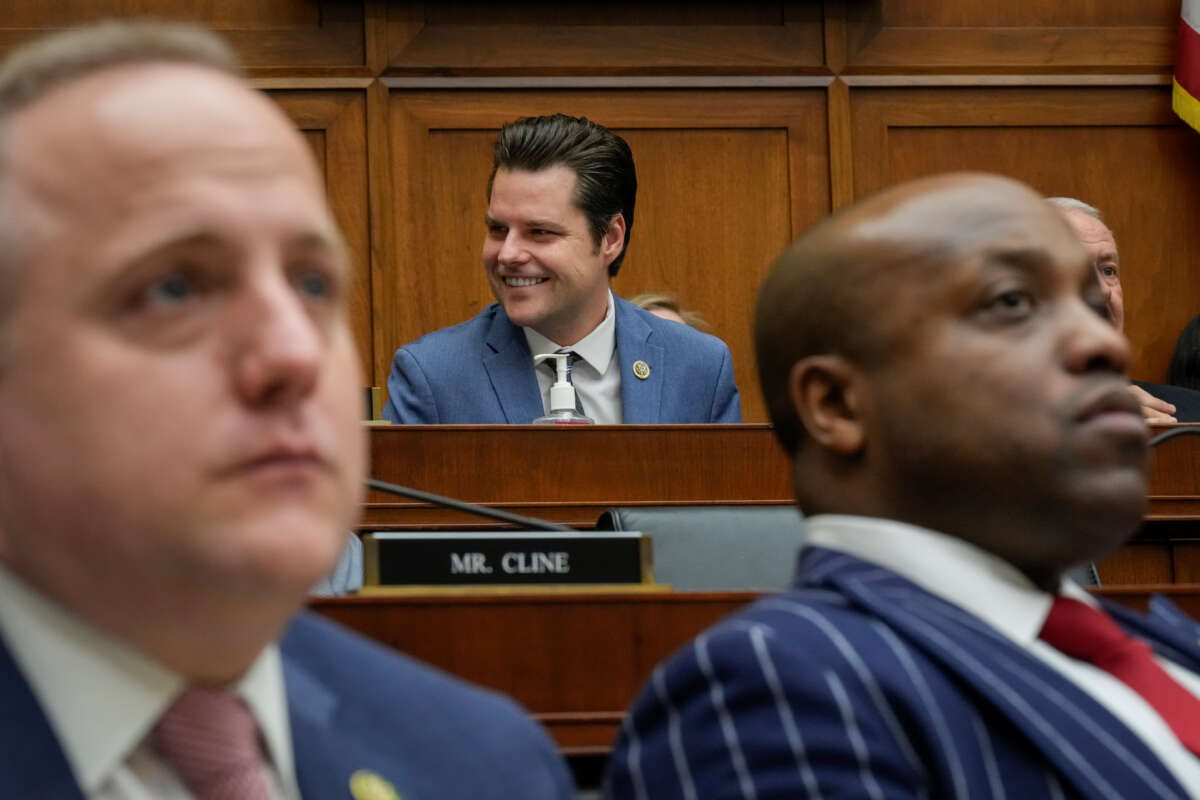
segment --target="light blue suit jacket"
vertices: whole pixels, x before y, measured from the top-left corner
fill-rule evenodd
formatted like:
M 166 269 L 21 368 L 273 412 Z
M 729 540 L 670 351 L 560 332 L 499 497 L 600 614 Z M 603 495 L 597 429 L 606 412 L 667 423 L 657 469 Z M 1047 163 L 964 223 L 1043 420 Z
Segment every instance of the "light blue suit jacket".
M 300 614 L 280 641 L 297 778 L 303 798 L 350 800 L 349 777 L 359 769 L 371 770 L 388 779 L 403 798 L 473 798 L 564 800 L 573 797 L 571 777 L 543 731 L 523 711 L 506 698 L 466 684 L 359 637 L 313 614 Z M 29 686 L 0 639 L 0 797 L 84 800 L 60 745 Z
M 388 401 L 383 410 L 383 419 L 402 424 L 528 424 L 545 413 L 528 345 L 522 329 L 512 323 L 498 304 L 493 304 L 469 321 L 431 333 L 397 350 L 388 380 Z M 741 422 L 740 407 L 729 350 L 721 340 L 675 322 L 660 319 L 614 296 L 617 353 L 620 369 L 623 422 L 636 424 L 705 423 Z M 651 368 L 648 379 L 635 378 L 631 366 L 640 359 Z
M 609 798 L 963 798 L 1106 798 L 1110 800 L 1187 797 L 1182 787 L 1142 742 L 1093 698 L 973 615 L 928 593 L 897 574 L 854 557 L 818 548 L 803 550 L 797 586 L 787 593 L 762 599 L 718 624 L 658 668 L 623 722 L 605 789 Z M 1200 628 L 1165 599 L 1155 597 L 1148 617 L 1106 604 L 1106 608 L 1128 632 L 1148 641 L 1159 654 L 1200 673 Z

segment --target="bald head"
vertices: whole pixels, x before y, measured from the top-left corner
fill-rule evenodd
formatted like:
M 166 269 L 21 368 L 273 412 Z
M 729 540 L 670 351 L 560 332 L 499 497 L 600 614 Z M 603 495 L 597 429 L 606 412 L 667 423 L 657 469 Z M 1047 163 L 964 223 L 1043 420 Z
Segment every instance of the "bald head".
M 1065 232 L 1065 226 L 1035 192 L 1014 180 L 986 174 L 960 173 L 936 176 L 897 185 L 846 208 L 806 232 L 776 261 L 759 294 L 755 323 L 755 341 L 762 388 L 776 432 L 788 453 L 794 453 L 804 437 L 788 388 L 792 366 L 808 355 L 837 354 L 867 368 L 879 363 L 904 340 L 913 323 L 910 315 L 880 313 L 893 307 L 898 294 L 924 295 L 936 290 L 947 265 L 987 243 L 1014 253 L 1038 246 L 1029 232 L 1029 222 L 1040 219 Z

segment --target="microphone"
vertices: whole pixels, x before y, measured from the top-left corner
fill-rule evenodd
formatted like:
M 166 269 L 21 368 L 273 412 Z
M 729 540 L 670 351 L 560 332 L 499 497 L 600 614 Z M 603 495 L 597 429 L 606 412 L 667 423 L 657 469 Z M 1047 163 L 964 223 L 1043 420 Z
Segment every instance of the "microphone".
M 1171 429 L 1157 435 L 1150 439 L 1148 443 L 1149 447 L 1155 447 L 1170 438 L 1181 435 L 1200 435 L 1200 426 L 1179 426 Z
M 524 516 L 431 493 L 390 483 L 369 477 L 366 481 L 368 487 L 387 493 L 421 501 L 432 505 L 451 509 L 520 526 L 526 528 L 543 531 L 564 532 L 575 532 L 570 526 Z

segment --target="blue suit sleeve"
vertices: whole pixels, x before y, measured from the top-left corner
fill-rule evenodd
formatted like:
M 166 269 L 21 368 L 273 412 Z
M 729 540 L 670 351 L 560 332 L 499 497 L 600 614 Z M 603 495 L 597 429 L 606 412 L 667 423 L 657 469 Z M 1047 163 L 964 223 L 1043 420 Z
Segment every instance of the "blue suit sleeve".
M 710 412 L 710 422 L 717 423 L 740 423 L 742 419 L 740 411 L 740 399 L 738 390 L 734 381 L 732 359 L 727 347 L 722 346 L 722 359 L 712 408 Z
M 401 348 L 395 353 L 387 383 L 388 399 L 382 411 L 382 415 L 385 420 L 399 424 L 439 424 L 439 417 L 433 393 L 424 372 L 418 362 L 406 348 Z

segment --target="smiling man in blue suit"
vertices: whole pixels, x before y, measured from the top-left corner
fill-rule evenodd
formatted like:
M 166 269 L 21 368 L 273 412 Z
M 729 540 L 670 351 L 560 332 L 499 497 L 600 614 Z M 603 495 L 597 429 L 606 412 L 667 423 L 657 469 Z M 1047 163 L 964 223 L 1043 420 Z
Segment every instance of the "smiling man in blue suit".
M 0 68 L 0 797 L 9 798 L 361 798 L 570 798 L 570 779 L 544 732 L 513 703 L 404 658 L 299 610 L 309 588 L 332 568 L 358 515 L 366 462 L 358 399 L 361 376 L 346 312 L 350 261 L 324 197 L 321 177 L 302 137 L 271 101 L 245 84 L 225 43 L 191 27 L 109 23 L 53 36 L 16 51 Z
M 1121 544 L 1137 525 L 1146 505 L 1147 429 L 1123 376 L 1128 344 L 1106 319 L 1104 297 L 1089 257 L 1060 215 L 1025 186 L 1000 177 L 959 173 L 903 184 L 864 200 L 809 230 L 778 260 L 760 293 L 755 333 L 761 382 L 778 438 L 792 459 L 797 502 L 806 515 L 806 537 L 793 590 L 759 601 L 712 628 L 657 669 L 623 723 L 606 788 L 611 798 L 1113 798 L 1195 798 L 1200 792 L 1200 627 L 1162 599 L 1144 616 L 1099 601 L 1062 576 L 1070 566 L 1101 557 Z
M 600 424 L 740 422 L 740 409 L 729 350 L 719 339 L 648 313 L 613 295 L 608 283 L 622 265 L 633 224 L 637 182 L 631 150 L 623 138 L 592 121 L 561 115 L 519 119 L 503 126 L 495 143 L 482 261 L 496 302 L 469 321 L 430 334 L 399 349 L 394 356 L 383 417 L 391 422 L 427 424 L 526 424 L 547 412 L 552 373 L 534 366 L 533 355 L 568 349 L 576 354 L 571 376 L 584 413 Z

